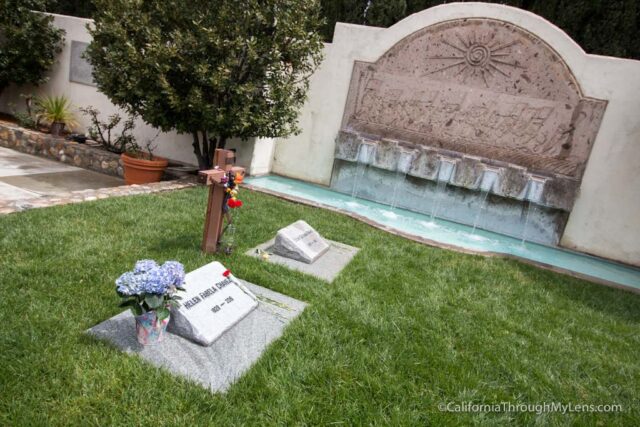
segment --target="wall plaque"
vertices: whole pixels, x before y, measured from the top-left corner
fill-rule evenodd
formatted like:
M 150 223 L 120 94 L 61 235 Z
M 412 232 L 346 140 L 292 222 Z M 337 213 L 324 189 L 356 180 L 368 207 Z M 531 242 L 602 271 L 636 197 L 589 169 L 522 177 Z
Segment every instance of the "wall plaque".
M 92 76 L 92 71 L 93 69 L 91 65 L 83 56 L 86 49 L 89 45 L 89 43 L 76 41 L 72 41 L 71 44 L 70 58 L 69 81 L 88 85 L 92 86 L 96 86 Z

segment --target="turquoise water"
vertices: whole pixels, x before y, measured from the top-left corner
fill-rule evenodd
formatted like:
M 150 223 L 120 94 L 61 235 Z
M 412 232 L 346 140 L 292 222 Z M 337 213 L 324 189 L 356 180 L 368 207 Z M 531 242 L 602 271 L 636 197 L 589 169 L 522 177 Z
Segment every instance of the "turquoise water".
M 429 216 L 361 199 L 355 198 L 333 191 L 328 188 L 278 176 L 265 176 L 263 177 L 247 178 L 245 182 L 257 188 L 261 188 L 286 195 L 336 208 L 363 216 L 379 224 L 402 232 L 449 245 L 480 252 L 494 252 L 508 254 L 557 267 L 563 269 L 630 287 L 640 289 L 640 270 L 587 255 L 528 242 L 523 243 L 519 240 L 499 234 L 476 229 L 474 233 L 471 227 L 439 219 L 432 220 Z

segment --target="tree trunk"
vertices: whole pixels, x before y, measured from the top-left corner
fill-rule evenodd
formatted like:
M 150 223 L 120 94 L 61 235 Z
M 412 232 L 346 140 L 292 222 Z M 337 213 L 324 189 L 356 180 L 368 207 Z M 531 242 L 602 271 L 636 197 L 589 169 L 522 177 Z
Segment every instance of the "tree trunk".
M 197 131 L 193 131 L 192 134 L 193 138 L 193 142 L 192 144 L 196 158 L 197 158 L 199 170 L 204 170 L 209 169 L 206 157 L 203 154 L 200 145 L 200 139 Z
M 208 133 L 206 130 L 204 134 L 205 136 L 205 140 L 207 143 L 208 160 L 210 167 L 213 167 L 213 163 L 214 159 L 217 140 L 214 138 L 210 138 Z
M 210 138 L 207 130 L 196 131 L 196 130 L 192 131 L 193 141 L 192 145 L 194 149 L 194 153 L 198 161 L 199 170 L 206 170 L 212 168 L 216 149 L 218 148 L 222 149 L 226 146 L 227 136 L 222 136 Z

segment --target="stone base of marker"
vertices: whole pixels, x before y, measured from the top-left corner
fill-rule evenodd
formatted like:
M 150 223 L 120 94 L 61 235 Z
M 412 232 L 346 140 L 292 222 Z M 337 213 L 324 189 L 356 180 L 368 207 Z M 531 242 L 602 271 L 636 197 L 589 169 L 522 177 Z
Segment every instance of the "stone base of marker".
M 278 231 L 275 238 L 248 251 L 246 254 L 264 259 L 262 253 L 272 254 L 266 258 L 267 262 L 280 264 L 301 272 L 315 276 L 330 283 L 360 250 L 354 247 L 337 242 L 327 241 L 321 237 L 319 233 L 302 219 Z
M 323 255 L 329 250 L 329 244 L 321 237 L 319 233 L 303 220 L 300 220 L 278 231 L 272 249 L 275 254 L 288 258 L 311 264 Z
M 328 282 L 332 282 L 342 270 L 346 267 L 359 251 L 359 248 L 351 246 L 338 242 L 330 241 L 326 241 L 329 247 L 327 251 L 313 263 L 307 263 L 275 254 L 274 249 L 275 239 L 272 239 L 246 252 L 247 255 L 262 259 L 266 262 L 282 265 L 296 271 L 311 275 Z M 261 254 L 268 253 L 270 255 L 265 259 Z
M 214 392 L 223 392 L 257 361 L 267 347 L 282 335 L 286 326 L 298 316 L 307 307 L 305 303 L 284 295 L 241 280 L 234 279 L 255 296 L 258 303 L 257 307 L 223 333 L 209 346 L 203 346 L 172 333 L 167 333 L 163 341 L 153 346 L 141 346 L 136 339 L 135 320 L 129 309 L 88 330 L 88 334 L 102 340 L 108 341 L 124 352 L 137 355 L 154 366 L 166 369 L 173 374 L 191 380 Z

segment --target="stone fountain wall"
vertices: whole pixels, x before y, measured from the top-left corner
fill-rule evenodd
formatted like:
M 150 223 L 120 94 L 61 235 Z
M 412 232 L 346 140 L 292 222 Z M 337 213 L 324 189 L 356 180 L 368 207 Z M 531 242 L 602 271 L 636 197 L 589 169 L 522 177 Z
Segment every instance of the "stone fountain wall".
M 342 23 L 336 24 L 332 43 L 325 44 L 324 59 L 311 80 L 308 99 L 298 118 L 301 133 L 277 139 L 272 166 L 274 174 L 337 188 L 336 175 L 352 166 L 359 171 L 357 162 L 336 159 L 340 131 L 351 132 L 371 141 L 392 140 L 416 150 L 431 149 L 449 158 L 479 160 L 484 167 L 496 164 L 515 176 L 532 175 L 547 178 L 540 198 L 557 207 L 558 216 L 569 216 L 558 245 L 640 267 L 640 174 L 637 169 L 640 162 L 640 61 L 588 54 L 560 29 L 538 15 L 497 3 L 457 2 L 436 6 L 412 15 L 386 29 Z M 489 193 L 487 210 L 502 202 L 528 211 L 527 201 Z M 406 182 L 437 190 L 437 182 L 407 174 Z M 397 115 L 366 115 L 379 109 L 357 110 L 358 105 L 385 106 Z M 481 196 L 483 192 L 447 183 L 447 192 Z M 365 175 L 381 174 L 393 181 L 398 173 L 367 165 Z M 420 202 L 429 214 L 427 190 Z M 540 185 L 534 182 L 530 198 L 540 191 Z M 495 30 L 495 41 L 518 42 L 508 46 L 491 41 Z M 566 191 L 576 198 L 561 196 Z M 504 212 L 496 207 L 492 215 Z
M 341 131 L 338 137 L 336 157 L 331 184 L 334 190 L 370 200 L 426 214 L 496 232 L 545 244 L 556 244 L 561 235 L 577 190 L 576 181 L 559 177 L 553 178 L 529 174 L 525 168 L 512 165 L 501 165 L 497 162 L 488 163 L 479 158 L 448 151 L 405 145 L 395 140 L 366 138 L 357 133 Z M 531 203 L 535 203 L 535 209 L 530 209 Z
M 563 60 L 541 39 L 515 25 L 494 19 L 476 18 L 452 20 L 424 28 L 401 40 L 373 63 L 355 61 L 340 133 L 336 139 L 335 162 L 331 185 L 334 189 L 385 203 L 389 197 L 399 206 L 518 237 L 528 228 L 527 239 L 549 244 L 557 244 L 574 203 L 586 165 L 606 107 L 606 101 L 584 97 L 577 82 Z

